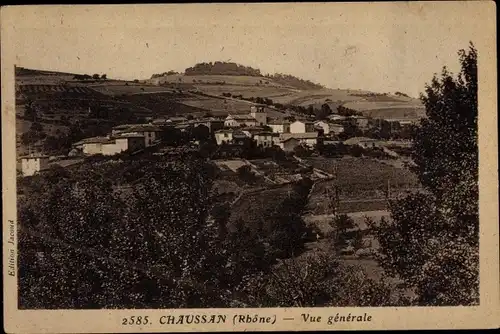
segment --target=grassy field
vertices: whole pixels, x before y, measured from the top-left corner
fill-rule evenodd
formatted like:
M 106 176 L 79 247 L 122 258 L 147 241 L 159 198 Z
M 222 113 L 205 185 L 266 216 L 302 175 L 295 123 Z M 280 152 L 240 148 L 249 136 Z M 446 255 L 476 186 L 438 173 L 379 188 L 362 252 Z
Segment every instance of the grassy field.
M 237 85 L 254 86 L 258 84 L 277 87 L 282 87 L 284 86 L 271 80 L 267 78 L 250 76 L 219 75 L 198 75 L 186 76 L 182 74 L 178 74 L 174 75 L 170 75 L 157 78 L 150 79 L 145 81 L 153 84 L 174 83 L 185 83 L 208 84 L 219 84 L 223 83 L 225 85 Z
M 250 106 L 252 105 L 244 101 L 230 100 L 221 99 L 202 96 L 191 96 L 191 97 L 179 100 L 182 104 L 196 108 L 208 110 L 215 116 L 226 116 L 230 113 L 237 114 L 246 114 L 250 112 Z
M 378 109 L 399 108 L 423 108 L 423 106 L 419 100 L 412 100 L 407 102 L 395 101 L 359 101 L 349 102 L 343 105 L 347 108 L 354 109 L 360 111 L 374 110 Z
M 297 90 L 292 89 L 279 86 L 262 85 L 256 86 L 232 85 L 224 84 L 226 85 L 210 85 L 196 84 L 195 88 L 203 92 L 215 95 L 220 95 L 223 93 L 230 93 L 234 95 L 241 95 L 246 98 L 255 97 L 268 97 L 274 100 L 273 97 L 287 96 L 296 93 Z
M 157 86 L 128 83 L 128 85 L 122 82 L 118 83 L 109 83 L 96 85 L 92 85 L 91 88 L 101 93 L 112 96 L 117 96 L 133 94 L 150 93 L 171 92 L 175 91 L 172 88 Z

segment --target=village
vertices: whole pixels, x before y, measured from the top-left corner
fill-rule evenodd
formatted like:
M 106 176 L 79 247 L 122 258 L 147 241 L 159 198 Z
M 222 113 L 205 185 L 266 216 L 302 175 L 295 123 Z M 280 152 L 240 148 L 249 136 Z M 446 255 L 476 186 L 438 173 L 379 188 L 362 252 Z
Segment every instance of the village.
M 228 4 L 202 7 L 195 4 L 187 7 L 171 5 L 143 10 L 86 6 L 82 11 L 48 7 L 19 8 L 20 20 L 8 18 L 6 41 L 16 43 L 7 54 L 3 75 L 10 83 L 1 87 L 7 98 L 4 113 L 4 191 L 6 224 L 10 289 L 11 328 L 30 332 L 21 315 L 37 310 L 104 310 L 107 315 L 120 310 L 137 310 L 95 330 L 111 331 L 111 327 L 158 330 L 158 318 L 142 310 L 240 311 L 238 317 L 228 316 L 227 328 L 267 330 L 309 323 L 311 329 L 325 329 L 316 314 L 305 317 L 308 309 L 410 309 L 484 305 L 478 266 L 484 246 L 479 220 L 493 207 L 479 198 L 492 189 L 479 188 L 479 168 L 486 152 L 478 147 L 479 133 L 494 133 L 486 104 L 483 122 L 478 122 L 478 90 L 484 86 L 477 78 L 493 72 L 481 60 L 494 55 L 484 41 L 472 41 L 486 32 L 474 21 L 454 24 L 442 19 L 454 9 L 433 5 L 432 9 L 385 5 L 370 11 L 367 4 L 352 11 L 345 6 L 251 5 Z M 45 319 L 27 323 L 64 332 L 78 331 L 83 322 L 66 322 L 58 328 Z M 481 17 L 475 5 L 462 8 L 473 17 Z M 275 320 L 258 315 L 259 310 L 272 310 Z M 495 168 L 486 169 L 488 179 L 496 177 Z M 424 327 L 443 323 L 429 318 Z M 240 322 L 247 309 L 252 321 Z M 380 320 L 373 312 L 373 325 Z
M 139 156 L 145 151 L 157 155 L 167 155 L 174 159 L 178 153 L 186 150 L 197 151 L 209 143 L 213 145 L 210 157 L 222 175 L 217 183 L 221 198 L 229 199 L 236 212 L 244 212 L 248 209 L 238 207 L 254 203 L 253 210 L 259 210 L 257 197 L 277 199 L 284 193 L 284 189 L 306 177 L 315 183 L 308 196 L 308 202 L 302 215 L 305 222 L 317 232 L 307 247 L 313 248 L 321 247 L 333 230 L 330 221 L 339 214 L 344 214 L 352 220 L 352 225 L 346 233 L 361 231 L 363 236 L 361 242 L 352 241 L 339 252 L 346 258 L 369 258 L 378 247 L 366 223 L 367 219 L 377 221 L 388 218 L 387 204 L 389 199 L 418 188 L 416 180 L 409 174 L 401 171 L 405 161 L 410 161 L 405 152 L 411 145 L 411 141 L 399 139 L 385 140 L 354 135 L 358 133 L 367 133 L 378 124 L 372 118 L 356 115 L 344 116 L 334 113 L 319 121 L 309 116 L 300 117 L 271 118 L 266 111 L 267 105 L 251 104 L 248 114 L 229 114 L 225 117 L 185 117 L 180 115 L 166 118 L 151 119 L 146 123 L 116 125 L 108 135 L 81 139 L 74 143 L 66 156 L 51 156 L 38 153 L 20 157 L 22 176 L 30 176 L 42 173 L 53 166 L 69 167 L 77 165 L 90 157 L 113 157 L 125 153 Z M 391 120 L 398 128 L 410 126 L 416 122 Z M 356 127 L 356 132 L 345 137 L 345 127 Z M 244 180 L 243 187 L 234 185 L 235 178 Z M 174 137 L 183 138 L 182 142 L 176 141 Z M 253 152 L 261 152 L 256 156 Z
M 329 115 L 327 119 L 314 121 L 311 117 L 305 117 L 291 121 L 284 119 L 269 119 L 263 105 L 252 105 L 248 114 L 230 114 L 224 118 L 211 117 L 195 119 L 178 116 L 168 118 L 154 119 L 147 123 L 131 124 L 124 124 L 113 127 L 112 132 L 105 136 L 86 138 L 72 144 L 72 148 L 66 156 L 50 156 L 39 152 L 20 157 L 21 163 L 21 171 L 23 176 L 30 176 L 49 168 L 52 162 L 59 160 L 79 162 L 82 157 L 94 155 L 112 156 L 126 151 L 132 153 L 157 145 L 162 141 L 163 133 L 170 130 L 175 129 L 183 133 L 196 128 L 203 128 L 218 146 L 234 147 L 243 146 L 252 142 L 258 147 L 265 148 L 277 147 L 286 152 L 294 152 L 299 147 L 313 151 L 324 145 L 344 144 L 350 146 L 354 145 L 364 148 L 382 148 L 385 152 L 394 157 L 399 156 L 387 147 L 398 147 L 407 148 L 411 146 L 410 141 L 400 140 L 383 140 L 365 137 L 354 137 L 342 140 L 338 137 L 343 133 L 346 122 L 352 124 L 363 130 L 368 129 L 370 119 L 362 116 L 343 116 L 336 114 Z M 407 126 L 416 122 L 391 120 L 401 126 Z M 198 140 L 192 139 L 193 144 L 200 144 Z

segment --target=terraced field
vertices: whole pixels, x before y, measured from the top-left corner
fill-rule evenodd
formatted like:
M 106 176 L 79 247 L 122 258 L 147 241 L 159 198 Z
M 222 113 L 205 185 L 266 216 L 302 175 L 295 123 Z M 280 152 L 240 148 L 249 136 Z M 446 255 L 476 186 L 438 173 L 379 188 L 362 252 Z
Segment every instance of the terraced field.
M 374 159 L 364 158 L 345 157 L 341 159 L 311 158 L 305 160 L 316 168 L 324 170 L 332 174 L 337 175 L 337 179 L 318 182 L 312 191 L 307 208 L 313 214 L 325 214 L 331 211 L 330 202 L 335 196 L 335 192 L 337 187 L 340 200 L 339 212 L 350 212 L 380 210 L 386 209 L 387 204 L 385 200 L 387 189 L 390 189 L 390 196 L 394 197 L 420 188 L 417 178 L 414 174 L 405 169 L 382 163 Z
M 240 219 L 245 222 L 250 222 L 248 223 L 256 222 L 265 217 L 266 213 L 271 211 L 279 205 L 293 191 L 291 185 L 286 185 L 280 187 L 268 189 L 267 190 L 244 194 L 233 206 L 232 208 L 230 220 L 234 222 Z

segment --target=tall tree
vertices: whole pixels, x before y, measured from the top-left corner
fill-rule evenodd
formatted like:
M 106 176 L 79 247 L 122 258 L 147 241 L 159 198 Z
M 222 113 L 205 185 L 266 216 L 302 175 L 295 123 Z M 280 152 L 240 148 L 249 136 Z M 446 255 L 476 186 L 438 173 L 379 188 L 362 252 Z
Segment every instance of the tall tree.
M 468 51 L 460 50 L 461 73 L 455 78 L 445 67 L 440 77 L 435 76 L 420 97 L 426 108 L 427 119 L 423 119 L 413 135 L 413 159 L 416 165 L 414 169 L 425 189 L 422 193 L 411 195 L 401 200 L 391 203 L 391 221 L 383 222 L 377 230 L 380 240 L 381 250 L 379 260 L 384 268 L 399 276 L 416 289 L 418 296 L 416 302 L 421 305 L 469 305 L 479 303 L 478 254 L 479 229 L 478 210 L 477 83 L 477 51 L 471 43 Z

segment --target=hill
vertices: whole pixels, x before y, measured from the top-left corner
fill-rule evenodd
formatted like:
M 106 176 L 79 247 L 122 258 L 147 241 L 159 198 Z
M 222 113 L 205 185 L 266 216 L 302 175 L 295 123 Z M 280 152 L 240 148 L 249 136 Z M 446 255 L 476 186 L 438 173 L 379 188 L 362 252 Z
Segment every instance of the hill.
M 312 82 L 308 80 L 304 80 L 288 74 L 280 74 L 282 73 L 262 75 L 260 69 L 256 69 L 249 66 L 242 65 L 232 62 L 227 62 L 215 61 L 217 62 L 201 63 L 196 64 L 192 67 L 186 68 L 183 74 L 172 71 L 165 72 L 161 74 L 153 74 L 151 79 L 155 79 L 175 75 L 192 76 L 223 76 L 254 77 L 260 79 L 254 80 L 251 79 L 246 81 L 259 81 L 260 84 L 269 84 L 269 80 L 281 86 L 305 90 L 310 89 L 319 89 L 324 88 L 323 86 Z M 225 84 L 226 79 L 222 81 L 218 81 L 219 84 Z M 191 79 L 187 78 L 185 80 L 189 81 Z M 196 83 L 199 80 L 194 79 Z M 179 80 L 179 76 L 175 77 Z
M 197 115 L 206 114 L 206 109 L 180 103 L 178 100 L 192 95 L 185 95 L 177 89 L 148 85 L 133 81 L 114 80 L 102 75 L 85 75 L 15 67 L 16 78 L 16 138 L 18 154 L 22 155 L 28 152 L 28 149 L 42 151 L 53 154 L 66 154 L 70 149 L 72 143 L 86 137 L 106 135 L 114 125 L 141 122 L 148 118 L 190 114 Z
M 328 104 L 332 110 L 336 110 L 341 105 L 357 111 L 364 115 L 376 118 L 417 119 L 424 115 L 424 110 L 420 101 L 400 92 L 388 93 L 380 93 L 351 89 L 333 89 L 290 75 L 278 73 L 262 75 L 260 70 L 234 63 L 216 61 L 218 62 L 200 63 L 186 69 L 184 74 L 170 71 L 159 74 L 155 74 L 149 79 L 142 81 L 145 83 L 163 87 L 173 87 L 186 89 L 203 94 L 203 98 L 195 97 L 184 102 L 188 104 L 199 107 L 202 105 L 217 106 L 215 112 L 223 114 L 225 110 L 235 113 L 240 112 L 241 107 L 245 109 L 245 104 L 235 103 L 234 99 L 229 99 L 235 97 L 241 100 L 249 100 L 268 99 L 275 105 L 321 108 L 322 104 Z M 221 105 L 221 101 L 213 98 L 226 97 L 225 105 Z M 231 108 L 227 108 L 229 103 Z
M 239 65 L 218 64 L 211 67 L 206 65 L 194 66 L 189 75 L 167 72 L 149 79 L 128 81 L 110 79 L 104 74 L 78 74 L 16 67 L 16 104 L 18 149 L 22 152 L 28 145 L 41 148 L 49 138 L 52 143 L 66 142 L 61 148 L 69 149 L 67 142 L 78 137 L 106 134 L 113 125 L 142 121 L 148 118 L 188 115 L 197 116 L 209 114 L 223 117 L 229 114 L 247 114 L 254 103 L 267 103 L 268 115 L 273 118 L 283 118 L 289 115 L 301 116 L 308 106 L 319 110 L 323 104 L 328 104 L 334 112 L 341 105 L 375 118 L 414 119 L 423 117 L 424 109 L 420 102 L 401 93 L 383 94 L 358 90 L 321 88 L 312 89 L 313 84 L 295 77 L 279 74 L 262 76 L 258 70 Z M 220 72 L 228 68 L 224 74 L 194 74 L 208 68 L 216 69 Z M 31 133 L 33 127 L 40 130 L 42 136 L 34 136 L 30 141 L 25 133 Z M 60 138 L 65 135 L 72 138 Z

